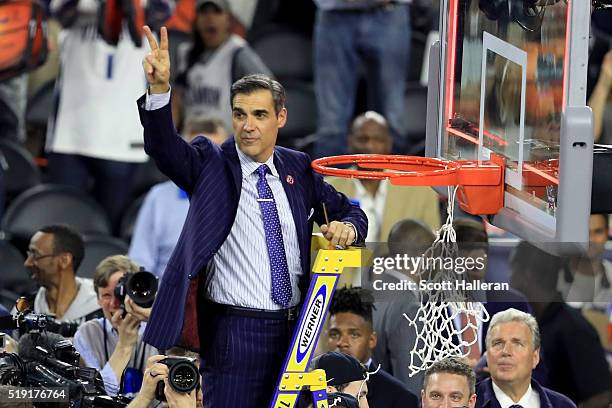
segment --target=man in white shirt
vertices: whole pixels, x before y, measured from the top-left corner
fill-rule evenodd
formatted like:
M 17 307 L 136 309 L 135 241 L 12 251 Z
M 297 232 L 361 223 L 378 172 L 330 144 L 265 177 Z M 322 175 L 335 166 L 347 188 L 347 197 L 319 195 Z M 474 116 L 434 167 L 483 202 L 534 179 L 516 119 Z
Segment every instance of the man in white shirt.
M 543 408 L 547 407 L 564 408 L 576 407 L 574 403 L 566 396 L 541 386 L 538 382 L 532 379 L 532 372 L 540 360 L 540 336 L 537 322 L 534 317 L 526 313 L 511 308 L 493 315 L 486 337 L 487 348 L 486 357 L 491 377 L 478 385 L 476 407 L 525 408 Z
M 433 364 L 426 372 L 421 393 L 422 404 L 423 408 L 454 407 L 465 407 L 474 408 L 476 402 L 475 385 L 476 379 L 471 367 L 457 358 L 447 358 Z
M 368 219 L 368 234 L 365 241 L 374 242 L 386 240 L 394 224 L 403 219 L 412 219 L 425 223 L 431 230 L 437 230 L 440 226 L 440 212 L 438 195 L 430 187 L 416 186 L 401 186 L 393 185 L 387 180 L 375 180 L 327 177 L 326 181 L 339 191 L 345 194 L 365 212 Z M 379 113 L 372 111 L 368 111 L 356 117 L 353 121 L 348 139 L 348 154 L 377 154 L 388 155 L 392 153 L 393 141 L 387 120 Z
M 84 245 L 80 234 L 67 226 L 57 225 L 43 227 L 34 234 L 30 241 L 24 266 L 30 271 L 31 277 L 41 286 L 36 295 L 34 302 L 34 312 L 52 315 L 59 321 L 85 321 L 93 317 L 100 308 L 97 303 L 92 280 L 75 276 L 78 268 L 84 256 Z

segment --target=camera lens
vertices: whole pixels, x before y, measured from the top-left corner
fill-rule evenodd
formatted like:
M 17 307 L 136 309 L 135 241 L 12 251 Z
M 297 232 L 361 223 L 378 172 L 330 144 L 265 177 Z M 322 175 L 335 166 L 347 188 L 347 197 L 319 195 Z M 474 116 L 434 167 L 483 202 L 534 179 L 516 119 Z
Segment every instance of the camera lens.
M 180 362 L 171 367 L 169 374 L 169 381 L 171 385 L 176 391 L 185 393 L 191 391 L 197 387 L 198 383 L 199 374 L 195 365 L 189 362 Z
M 136 304 L 142 307 L 152 307 L 158 287 L 157 277 L 151 273 L 142 270 L 129 276 L 129 277 L 126 283 L 126 292 Z

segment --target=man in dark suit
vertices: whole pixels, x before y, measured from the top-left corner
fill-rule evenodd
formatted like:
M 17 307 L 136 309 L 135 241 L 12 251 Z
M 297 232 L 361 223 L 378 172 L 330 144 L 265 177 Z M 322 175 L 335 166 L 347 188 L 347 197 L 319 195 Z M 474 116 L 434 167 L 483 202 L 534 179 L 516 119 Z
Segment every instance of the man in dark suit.
M 478 384 L 476 408 L 526 407 L 555 408 L 572 408 L 576 405 L 565 396 L 542 386 L 532 378 L 532 372 L 540 360 L 540 336 L 537 322 L 532 315 L 513 309 L 509 309 L 498 313 L 493 317 L 486 338 L 487 349 L 486 356 L 491 377 Z
M 166 175 L 190 197 L 190 208 L 178 243 L 167 265 L 145 334 L 145 340 L 159 349 L 166 349 L 177 344 L 201 351 L 204 398 L 207 407 L 261 407 L 269 404 L 294 328 L 296 311 L 308 282 L 310 263 L 310 241 L 313 222 L 317 222 L 325 236 L 335 246 L 362 242 L 367 233 L 367 219 L 361 210 L 312 171 L 309 158 L 306 154 L 275 146 L 279 127 L 283 127 L 287 119 L 284 90 L 281 84 L 263 75 L 246 76 L 232 85 L 231 99 L 234 136 L 219 147 L 204 138 L 196 138 L 190 145 L 178 137 L 172 122 L 170 99 L 170 66 L 166 28 L 162 28 L 159 46 L 149 29 L 145 27 L 151 51 L 142 63 L 149 85 L 148 93 L 138 101 L 146 151 Z M 332 221 L 326 225 L 323 204 Z
M 414 395 L 419 395 L 422 388 L 424 371 L 414 373 L 410 370 L 411 365 L 419 366 L 421 362 L 417 355 L 411 352 L 418 341 L 417 333 L 423 331 L 423 322 L 416 318 L 421 304 L 416 291 L 388 291 L 377 292 L 373 310 L 374 330 L 377 336 L 376 346 L 373 352 L 373 358 L 389 373 L 404 384 Z M 429 226 L 417 220 L 405 219 L 394 224 L 388 236 L 389 259 L 398 256 L 420 257 L 435 240 L 435 235 Z M 418 284 L 418 275 L 412 274 L 413 270 L 405 269 L 389 269 L 372 279 L 379 279 L 383 282 L 397 284 L 408 279 Z M 416 323 L 409 325 L 408 318 Z
M 612 402 L 612 380 L 606 355 L 596 330 L 580 311 L 573 308 L 565 303 L 557 289 L 559 273 L 565 260 L 545 252 L 526 241 L 519 243 L 513 252 L 510 260 L 511 272 L 510 283 L 526 295 L 534 311 L 534 315 L 538 325 L 543 353 L 541 357 L 548 369 L 548 381 L 546 386 L 566 396 L 582 408 L 608 407 Z
M 369 291 L 359 288 L 342 288 L 335 292 L 330 305 L 330 323 L 328 335 L 328 351 L 339 351 L 353 356 L 366 366 L 371 374 L 368 381 L 368 393 L 367 398 L 370 408 L 387 408 L 400 407 L 405 408 L 418 407 L 418 398 L 408 390 L 404 384 L 382 369 L 377 370 L 378 365 L 371 357 L 377 341 L 377 336 L 373 329 L 372 312 L 373 296 Z

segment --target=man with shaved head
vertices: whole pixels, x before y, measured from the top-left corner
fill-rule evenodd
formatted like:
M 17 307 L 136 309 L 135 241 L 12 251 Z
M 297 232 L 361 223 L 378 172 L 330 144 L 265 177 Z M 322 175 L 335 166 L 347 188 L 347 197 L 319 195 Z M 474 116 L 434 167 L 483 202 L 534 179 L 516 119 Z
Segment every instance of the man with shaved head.
M 362 208 L 368 217 L 369 225 L 366 241 L 380 241 L 385 240 L 394 224 L 401 219 L 413 219 L 423 222 L 433 229 L 439 228 L 440 224 L 439 202 L 437 194 L 429 187 L 409 186 L 394 186 L 387 181 L 330 177 L 325 179 L 339 191 L 344 193 Z M 372 111 L 368 111 L 354 118 L 348 138 L 348 154 L 375 154 L 386 155 L 391 154 L 393 142 L 390 129 L 386 119 L 379 113 Z

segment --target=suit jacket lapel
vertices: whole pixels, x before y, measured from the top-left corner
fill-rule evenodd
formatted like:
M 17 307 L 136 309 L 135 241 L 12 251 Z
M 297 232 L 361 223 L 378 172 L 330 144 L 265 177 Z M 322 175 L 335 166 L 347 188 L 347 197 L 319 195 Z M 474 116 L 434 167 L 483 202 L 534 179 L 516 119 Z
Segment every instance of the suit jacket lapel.
M 275 149 L 274 158 L 274 163 L 279 175 L 280 179 L 289 202 L 297 233 L 300 251 L 303 251 L 302 244 L 305 239 L 305 226 L 306 216 L 303 212 L 303 206 L 300 205 L 300 197 L 298 197 L 298 192 L 296 176 L 298 176 L 293 169 L 287 167 L 289 164 L 278 149 Z M 293 179 L 293 184 L 289 184 L 286 180 L 290 174 Z M 306 255 L 306 254 L 301 253 L 302 258 Z
M 233 178 L 237 195 L 237 197 L 240 197 L 241 186 L 242 180 L 242 174 L 240 162 L 236 149 L 235 139 L 231 137 L 222 144 L 221 148 L 228 160 L 229 165 Z

